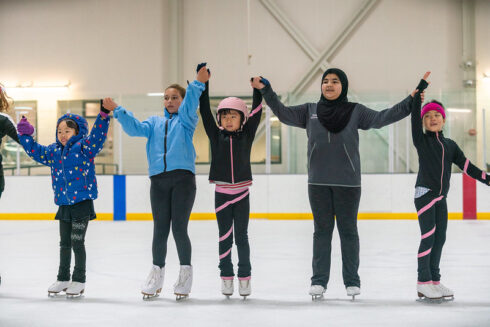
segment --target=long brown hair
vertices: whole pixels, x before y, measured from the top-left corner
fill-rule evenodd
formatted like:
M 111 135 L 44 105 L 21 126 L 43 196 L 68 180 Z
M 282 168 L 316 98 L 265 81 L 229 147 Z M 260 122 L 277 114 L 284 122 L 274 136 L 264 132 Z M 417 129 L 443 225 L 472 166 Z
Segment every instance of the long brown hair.
M 11 106 L 13 106 L 14 101 L 13 100 L 13 99 L 9 97 L 6 93 L 5 87 L 0 83 L 0 112 L 8 112 Z

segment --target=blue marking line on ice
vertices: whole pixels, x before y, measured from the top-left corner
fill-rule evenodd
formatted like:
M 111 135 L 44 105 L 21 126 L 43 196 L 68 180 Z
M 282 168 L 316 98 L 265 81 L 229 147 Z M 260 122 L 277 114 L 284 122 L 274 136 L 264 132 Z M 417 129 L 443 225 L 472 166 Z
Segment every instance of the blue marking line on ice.
M 113 217 L 114 221 L 122 221 L 126 220 L 126 175 L 113 175 L 113 188 L 114 200 Z

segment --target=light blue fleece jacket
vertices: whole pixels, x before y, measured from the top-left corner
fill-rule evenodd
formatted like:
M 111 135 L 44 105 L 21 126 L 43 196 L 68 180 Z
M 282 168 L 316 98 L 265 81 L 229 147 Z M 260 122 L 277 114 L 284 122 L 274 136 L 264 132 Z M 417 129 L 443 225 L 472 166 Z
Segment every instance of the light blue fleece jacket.
M 197 109 L 200 96 L 206 85 L 196 80 L 188 85 L 185 96 L 179 108 L 177 113 L 171 114 L 164 108 L 164 117 L 158 116 L 152 116 L 142 122 L 135 118 L 133 113 L 120 106 L 114 109 L 114 116 L 122 126 L 124 131 L 130 136 L 138 136 L 147 138 L 146 149 L 149 168 L 149 177 L 155 175 L 173 170 L 180 169 L 188 170 L 195 173 L 195 161 L 196 155 L 192 140 L 198 121 Z

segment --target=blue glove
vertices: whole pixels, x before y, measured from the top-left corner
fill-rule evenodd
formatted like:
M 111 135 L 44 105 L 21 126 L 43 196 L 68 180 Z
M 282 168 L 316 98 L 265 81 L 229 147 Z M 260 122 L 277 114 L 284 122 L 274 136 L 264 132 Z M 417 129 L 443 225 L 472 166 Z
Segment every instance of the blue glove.
M 266 86 L 270 86 L 270 82 L 265 78 L 261 76 L 259 77 L 261 77 L 260 82 L 262 83 Z

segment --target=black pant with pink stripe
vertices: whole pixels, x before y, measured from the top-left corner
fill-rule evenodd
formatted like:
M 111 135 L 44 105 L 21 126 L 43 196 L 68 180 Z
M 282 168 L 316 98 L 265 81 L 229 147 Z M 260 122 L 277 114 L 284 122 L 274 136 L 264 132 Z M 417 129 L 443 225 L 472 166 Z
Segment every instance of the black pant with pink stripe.
M 250 277 L 251 273 L 250 254 L 250 250 L 248 238 L 249 209 L 249 197 L 248 190 L 237 194 L 226 194 L 215 192 L 215 201 L 216 213 L 219 231 L 219 256 L 220 260 L 219 267 L 221 277 L 234 277 L 234 271 L 231 257 L 232 253 L 233 239 L 235 239 L 238 255 L 238 278 L 245 278 Z
M 448 218 L 448 214 L 446 198 L 433 192 L 429 192 L 424 195 L 414 200 L 418 215 L 418 219 L 421 232 L 421 240 L 418 252 L 418 282 L 436 281 L 440 281 L 440 271 L 439 266 L 441 257 L 442 249 L 446 239 L 446 234 Z

